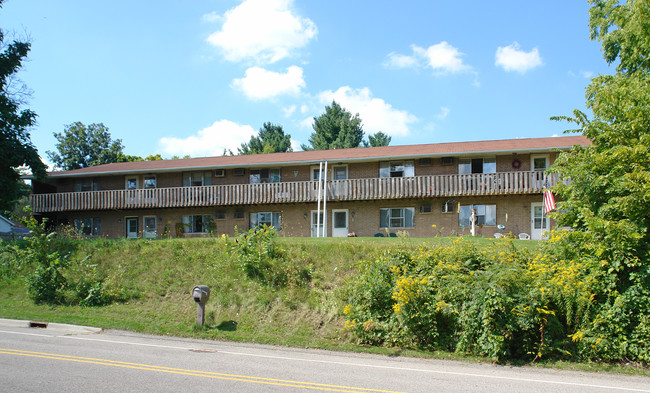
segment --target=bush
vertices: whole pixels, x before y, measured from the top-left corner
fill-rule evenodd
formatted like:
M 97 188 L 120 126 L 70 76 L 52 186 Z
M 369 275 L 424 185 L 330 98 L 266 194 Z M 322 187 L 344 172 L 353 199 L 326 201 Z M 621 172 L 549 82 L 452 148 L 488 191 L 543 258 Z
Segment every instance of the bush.
M 596 316 L 595 301 L 604 288 L 590 258 L 577 258 L 576 251 L 566 243 L 566 234 L 556 233 L 537 256 L 524 249 L 517 249 L 510 238 L 496 241 L 489 247 L 479 250 L 459 237 L 452 246 L 432 250 L 422 249 L 414 251 L 392 250 L 360 264 L 359 274 L 346 288 L 347 305 L 343 311 L 347 318 L 346 326 L 362 343 L 426 349 L 448 350 L 489 357 L 495 361 L 518 360 L 533 361 L 540 358 L 592 358 L 595 352 L 585 351 L 583 337 L 594 324 Z M 629 342 L 635 352 L 634 359 L 642 360 L 646 345 L 641 338 L 648 326 L 629 313 L 629 324 L 635 324 L 638 339 Z M 634 296 L 637 306 L 645 299 L 640 292 Z
M 273 227 L 265 226 L 259 228 L 255 228 L 243 233 L 238 233 L 232 247 L 232 252 L 247 278 L 269 285 L 277 287 L 285 287 L 289 285 L 303 285 L 311 280 L 311 271 L 308 266 L 299 266 L 299 262 L 286 258 L 285 252 L 276 243 L 277 232 Z

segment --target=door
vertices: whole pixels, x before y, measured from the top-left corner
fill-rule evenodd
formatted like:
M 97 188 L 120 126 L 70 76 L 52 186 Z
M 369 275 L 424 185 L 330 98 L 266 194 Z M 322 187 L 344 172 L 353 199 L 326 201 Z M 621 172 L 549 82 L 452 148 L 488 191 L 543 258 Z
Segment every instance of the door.
M 147 216 L 143 217 L 143 227 L 144 225 L 143 236 L 145 238 L 156 238 L 157 236 L 157 221 L 156 216 Z
M 539 202 L 531 203 L 531 239 L 535 240 L 539 240 L 543 238 L 543 233 L 549 230 L 548 224 L 548 217 L 544 214 L 543 207 L 543 203 Z
M 138 238 L 138 218 L 136 217 L 129 217 L 125 219 L 126 233 L 126 238 L 132 239 L 137 238 Z
M 318 220 L 319 218 L 319 213 L 316 211 L 311 211 L 311 237 L 316 237 L 323 236 L 324 220 L 323 221 L 324 216 L 322 210 L 320 213 L 320 220 Z
M 348 210 L 332 210 L 332 237 L 345 237 L 349 234 L 348 227 Z

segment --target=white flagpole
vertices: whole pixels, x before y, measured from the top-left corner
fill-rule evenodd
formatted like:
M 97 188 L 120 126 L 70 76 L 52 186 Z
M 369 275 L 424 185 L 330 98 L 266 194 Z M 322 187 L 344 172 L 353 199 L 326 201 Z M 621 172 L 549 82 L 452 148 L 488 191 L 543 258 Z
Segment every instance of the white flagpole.
M 328 163 L 329 162 L 325 161 L 325 166 L 323 180 L 323 237 L 327 237 L 328 236 L 327 229 L 327 211 L 326 207 L 327 199 L 327 171 Z
M 320 217 L 321 209 L 320 211 L 321 204 L 321 200 L 322 184 L 321 180 L 322 174 L 322 170 L 323 162 L 321 161 L 320 163 L 318 175 L 318 187 L 317 208 L 317 230 L 316 237 L 320 237 Z

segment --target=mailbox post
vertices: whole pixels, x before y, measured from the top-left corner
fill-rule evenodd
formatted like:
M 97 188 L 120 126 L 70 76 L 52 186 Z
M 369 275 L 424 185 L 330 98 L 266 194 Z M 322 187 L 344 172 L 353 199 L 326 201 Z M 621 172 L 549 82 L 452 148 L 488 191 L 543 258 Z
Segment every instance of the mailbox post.
M 209 299 L 210 293 L 210 288 L 205 285 L 199 285 L 195 286 L 192 292 L 192 296 L 198 307 L 197 314 L 197 324 L 199 327 L 203 326 L 205 317 L 205 305 Z

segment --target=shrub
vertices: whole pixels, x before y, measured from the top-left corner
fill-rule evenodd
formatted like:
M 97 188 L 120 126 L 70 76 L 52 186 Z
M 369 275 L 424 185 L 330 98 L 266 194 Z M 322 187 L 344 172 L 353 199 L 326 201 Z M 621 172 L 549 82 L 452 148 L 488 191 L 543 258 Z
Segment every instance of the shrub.
M 626 336 L 629 354 L 640 360 L 647 354 L 647 344 L 642 338 L 650 324 L 641 321 L 642 315 L 629 312 L 633 305 L 642 310 L 648 302 L 646 292 L 629 293 L 630 304 L 620 301 L 611 308 L 612 317 L 597 314 L 595 302 L 603 296 L 605 287 L 592 259 L 578 256 L 565 238 L 566 233 L 555 233 L 539 254 L 516 248 L 512 239 L 502 239 L 480 250 L 459 237 L 452 246 L 430 250 L 391 250 L 359 264 L 359 274 L 347 287 L 345 294 L 348 304 L 342 312 L 347 318 L 346 327 L 351 330 L 360 342 L 375 345 L 395 345 L 414 348 L 450 350 L 489 357 L 495 361 L 516 360 L 533 361 L 542 357 L 563 358 L 593 357 L 593 350 L 588 350 L 585 339 L 593 336 L 589 330 L 601 325 L 595 322 L 606 317 L 605 327 L 614 327 L 613 318 L 618 318 L 635 327 L 634 334 Z M 613 331 L 604 335 L 614 337 Z M 606 349 L 608 353 L 621 355 Z
M 311 280 L 311 271 L 310 266 L 301 266 L 300 261 L 287 258 L 284 251 L 276 243 L 277 232 L 273 227 L 265 226 L 259 228 L 255 228 L 243 233 L 238 233 L 232 247 L 232 252 L 247 278 L 269 285 L 277 287 L 285 287 L 289 285 L 303 285 Z

